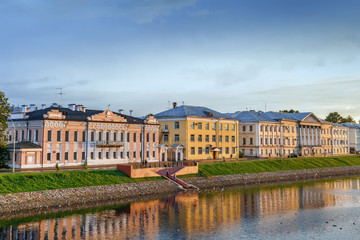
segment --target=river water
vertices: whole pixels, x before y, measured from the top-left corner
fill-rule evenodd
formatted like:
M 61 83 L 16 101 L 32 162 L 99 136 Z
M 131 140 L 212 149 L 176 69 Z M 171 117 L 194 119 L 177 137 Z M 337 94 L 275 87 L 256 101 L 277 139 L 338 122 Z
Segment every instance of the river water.
M 332 180 L 279 186 L 272 186 L 253 188 L 237 188 L 175 194 L 163 198 L 93 209 L 87 209 L 44 215 L 34 215 L 30 217 L 0 220 L 0 239 L 360 239 L 360 178 L 348 178 Z

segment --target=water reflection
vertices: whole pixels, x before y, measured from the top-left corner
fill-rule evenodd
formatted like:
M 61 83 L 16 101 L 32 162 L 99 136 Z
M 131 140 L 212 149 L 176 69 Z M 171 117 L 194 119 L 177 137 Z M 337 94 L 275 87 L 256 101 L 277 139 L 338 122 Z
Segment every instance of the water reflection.
M 360 207 L 359 196 L 360 183 L 359 179 L 343 179 L 335 181 L 318 182 L 310 185 L 299 185 L 252 189 L 237 189 L 173 195 L 167 198 L 143 202 L 136 202 L 123 207 L 114 207 L 113 209 L 90 213 L 72 214 L 62 217 L 56 217 L 32 222 L 9 225 L 0 222 L 0 239 L 132 239 L 201 238 L 236 238 L 240 236 L 253 236 L 257 238 L 278 237 L 282 234 L 288 234 L 291 238 L 304 237 L 303 231 L 313 231 L 316 237 L 317 231 L 327 231 L 331 233 L 329 226 L 324 224 L 331 220 L 332 213 L 328 215 L 326 209 L 341 208 L 342 212 L 333 217 L 343 217 L 344 207 Z M 306 212 L 306 210 L 317 210 L 314 212 Z M 316 226 L 321 222 L 322 226 Z

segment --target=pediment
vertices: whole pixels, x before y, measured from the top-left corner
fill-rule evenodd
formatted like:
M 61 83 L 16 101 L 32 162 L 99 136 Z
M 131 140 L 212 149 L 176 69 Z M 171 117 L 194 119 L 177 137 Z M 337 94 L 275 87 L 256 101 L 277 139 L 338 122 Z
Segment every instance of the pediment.
M 52 110 L 47 112 L 48 113 L 43 115 L 44 118 L 53 119 L 64 119 L 66 118 L 59 110 L 53 109 Z
M 145 123 L 150 124 L 158 124 L 158 122 L 154 116 L 150 116 L 146 118 Z
M 309 114 L 309 115 L 304 118 L 301 122 L 308 123 L 322 123 L 321 120 L 312 113 Z
M 88 116 L 88 120 L 96 121 L 109 122 L 127 122 L 127 120 L 123 117 L 112 112 L 113 111 L 107 110 L 101 113 L 95 114 L 89 117 Z

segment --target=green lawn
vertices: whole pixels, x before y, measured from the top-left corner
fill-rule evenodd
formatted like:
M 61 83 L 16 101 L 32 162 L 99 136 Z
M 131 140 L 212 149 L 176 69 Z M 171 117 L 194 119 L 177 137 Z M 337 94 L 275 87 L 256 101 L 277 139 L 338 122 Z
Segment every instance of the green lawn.
M 199 174 L 197 175 L 204 176 L 226 175 L 235 174 L 254 173 L 267 172 L 308 169 L 319 168 L 337 167 L 348 166 L 360 165 L 360 156 L 340 156 L 336 157 L 322 157 L 300 158 L 273 159 L 262 160 L 244 161 L 226 163 L 204 164 L 199 164 Z
M 126 183 L 149 181 L 158 180 L 162 177 L 132 179 L 120 170 L 97 170 L 95 171 L 89 171 L 86 173 L 83 171 L 65 171 L 58 174 L 56 172 L 40 173 L 15 173 L 17 174 L 8 173 L 0 174 L 0 194 L 9 193 L 24 192 L 45 190 L 52 189 L 70 188 L 91 186 L 106 185 Z
M 146 178 L 136 179 L 132 179 L 120 170 L 97 170 L 85 172 L 83 171 L 60 171 L 59 175 L 55 172 L 41 173 L 4 173 L 0 174 L 0 194 L 9 193 L 24 192 L 68 188 L 105 185 L 139 182 L 148 181 L 161 180 L 161 177 Z M 184 176 L 186 177 L 225 175 L 250 173 L 271 172 L 275 171 L 296 170 L 318 168 L 336 167 L 360 165 L 360 156 L 338 156 L 340 157 L 300 158 L 287 159 L 257 160 L 242 161 L 234 162 L 199 164 L 199 174 Z

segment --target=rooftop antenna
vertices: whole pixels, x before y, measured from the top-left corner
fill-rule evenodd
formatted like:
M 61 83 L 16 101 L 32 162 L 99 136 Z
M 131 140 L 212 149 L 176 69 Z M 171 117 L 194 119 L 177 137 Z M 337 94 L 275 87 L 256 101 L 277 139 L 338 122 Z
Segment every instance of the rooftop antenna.
M 267 106 L 265 101 L 265 113 L 267 110 Z
M 63 99 L 63 95 L 66 93 L 63 93 L 62 88 L 55 88 L 60 90 L 60 92 L 58 93 L 56 93 L 60 95 L 60 105 L 62 108 Z
M 184 101 L 182 101 L 182 105 L 184 105 Z
M 110 108 L 110 104 L 108 104 L 108 111 Z

